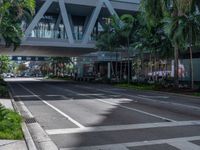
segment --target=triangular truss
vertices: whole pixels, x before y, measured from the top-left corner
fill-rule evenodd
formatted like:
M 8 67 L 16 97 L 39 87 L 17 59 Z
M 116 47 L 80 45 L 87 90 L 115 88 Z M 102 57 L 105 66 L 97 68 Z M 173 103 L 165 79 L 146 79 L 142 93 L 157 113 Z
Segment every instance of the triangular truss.
M 113 15 L 118 16 L 111 4 L 109 0 L 98 0 L 96 7 L 93 12 L 86 27 L 86 29 L 83 37 L 82 44 L 86 44 L 89 42 L 89 38 L 92 32 L 99 15 L 102 8 L 102 7 L 106 6 L 108 9 L 110 14 Z M 70 18 L 66 9 L 64 0 L 58 0 L 59 5 L 60 9 L 60 14 L 59 16 L 56 24 L 59 24 L 61 20 L 62 19 L 68 38 L 70 44 L 73 44 L 75 41 L 73 35 L 72 28 L 70 22 Z M 54 1 L 55 0 L 46 0 L 45 2 L 36 15 L 29 26 L 28 27 L 25 32 L 25 39 L 31 34 L 32 30 L 36 27 L 38 23 L 42 18 L 47 11 L 48 9 Z

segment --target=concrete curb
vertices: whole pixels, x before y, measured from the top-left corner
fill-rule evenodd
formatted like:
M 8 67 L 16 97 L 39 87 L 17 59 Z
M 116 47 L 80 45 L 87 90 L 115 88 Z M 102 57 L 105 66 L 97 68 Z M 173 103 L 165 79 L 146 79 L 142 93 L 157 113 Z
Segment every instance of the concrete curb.
M 54 143 L 49 137 L 47 134 L 40 125 L 40 124 L 36 122 L 37 123 L 26 124 L 24 121 L 22 124 L 22 129 L 24 133 L 26 143 L 29 150 L 39 150 L 37 149 L 44 150 L 58 150 L 57 146 Z M 16 102 L 14 100 L 10 91 L 9 93 L 12 99 L 12 104 L 13 102 L 14 107 L 17 111 L 18 112 L 23 116 L 28 118 L 32 118 L 34 117 L 31 113 L 26 107 L 23 103 L 24 102 L 19 102 L 19 108 Z M 9 86 L 11 91 L 12 91 L 12 86 L 11 88 L 9 84 Z M 23 113 L 20 113 L 20 109 L 21 111 Z
M 22 125 L 22 130 L 24 134 L 25 143 L 26 143 L 28 150 L 37 150 L 36 146 L 30 133 L 27 126 L 26 126 L 25 122 L 22 122 L 21 127 Z M 11 93 L 11 91 L 9 91 L 9 94 L 13 107 L 15 110 L 16 111 L 21 115 L 21 114 L 16 103 L 15 102 Z

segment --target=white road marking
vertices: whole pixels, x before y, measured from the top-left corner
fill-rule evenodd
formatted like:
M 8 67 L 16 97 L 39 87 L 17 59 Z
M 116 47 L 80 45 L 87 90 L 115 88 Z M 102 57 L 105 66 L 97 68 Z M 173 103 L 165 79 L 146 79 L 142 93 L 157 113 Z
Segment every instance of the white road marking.
M 200 140 L 200 136 L 196 136 L 192 137 L 187 137 L 177 138 L 167 139 L 163 139 L 148 141 L 132 142 L 128 143 L 112 144 L 105 145 L 93 146 L 82 147 L 66 148 L 62 148 L 59 150 L 115 150 L 116 147 L 118 147 L 122 146 L 129 147 L 144 146 L 151 145 L 164 144 L 178 142 L 184 142 L 196 140 Z M 194 150 L 198 150 L 200 149 L 200 146 L 197 146 L 199 149 L 194 149 Z M 187 149 L 188 150 L 193 150 L 193 149 L 188 148 L 190 149 Z M 183 149 L 185 150 L 187 150 L 185 149 Z
M 44 95 L 50 97 L 55 97 L 60 96 L 60 97 L 64 95 Z
M 123 108 L 137 112 L 141 113 L 142 114 L 143 114 L 157 118 L 168 121 L 172 122 L 176 122 L 177 121 L 168 118 L 157 115 L 150 113 L 137 109 L 132 108 L 130 107 L 124 106 L 119 104 L 118 106 L 122 108 Z M 116 103 L 109 102 L 101 99 L 96 99 L 99 101 L 112 105 L 116 105 Z
M 99 96 L 104 94 L 98 94 L 88 93 L 84 94 L 86 93 L 83 94 L 81 93 L 76 95 L 85 96 Z
M 104 103 L 106 103 L 112 105 L 117 105 L 122 108 L 134 111 L 147 115 L 157 118 L 168 121 L 172 122 L 176 122 L 176 121 L 169 118 L 160 116 L 155 114 L 150 113 L 137 109 L 132 108 L 130 107 L 124 106 L 120 104 L 118 104 L 111 102 L 107 101 L 97 98 L 95 99 Z M 75 94 L 80 94 L 80 93 L 67 89 L 64 90 Z M 119 93 L 114 93 L 116 92 L 112 93 L 104 90 L 98 89 L 94 89 L 97 90 L 102 91 L 108 93 L 114 94 L 118 94 Z M 84 88 L 87 88 L 91 90 L 93 88 L 89 88 L 84 86 Z M 85 97 L 92 98 L 94 97 L 89 96 L 85 96 Z M 103 95 L 102 98 L 105 98 Z M 81 87 L 82 86 L 78 87 L 81 88 Z
M 24 126 L 25 130 L 30 131 L 24 134 L 26 134 L 26 141 L 28 145 L 28 148 L 33 150 L 37 150 L 35 143 L 37 143 L 37 146 L 44 149 L 45 148 L 49 150 L 58 150 L 58 149 L 54 142 L 50 139 L 48 135 L 42 128 L 39 124 L 39 123 L 35 122 L 37 123 L 28 124 L 22 123 L 22 126 Z M 32 114 L 21 100 L 20 100 L 18 96 L 17 99 L 20 101 L 16 102 L 20 105 L 20 114 L 24 115 L 22 116 L 25 117 L 30 118 L 34 118 L 33 114 Z M 11 85 L 9 85 L 12 92 L 14 95 L 14 91 Z M 31 132 L 33 134 L 31 139 L 31 136 L 29 132 Z
M 167 143 L 181 150 L 200 150 L 200 146 L 197 145 L 190 142 L 185 141 L 183 142 L 171 142 Z
M 186 107 L 198 110 L 200 110 L 200 107 L 193 106 L 189 105 L 182 104 L 174 102 L 165 102 L 167 103 L 174 104 L 178 106 Z M 124 94 L 129 97 L 141 99 L 155 102 L 158 102 L 160 100 L 155 100 L 150 98 L 138 96 L 131 95 L 129 94 Z M 100 91 L 105 93 L 116 94 L 120 94 L 122 93 L 116 92 L 115 92 L 108 90 L 99 89 L 95 89 L 95 90 Z M 84 88 L 87 88 L 91 90 L 91 88 L 89 87 L 85 87 L 84 85 Z M 163 102 L 162 100 L 161 102 Z
M 147 98 L 157 98 L 168 99 L 170 97 L 166 96 L 156 96 L 144 95 L 137 95 L 139 96 Z
M 59 113 L 65 117 L 76 125 L 80 128 L 86 128 L 84 126 L 75 120 L 71 118 L 71 117 L 60 110 L 54 106 L 49 103 L 38 96 L 33 92 L 24 86 L 20 84 L 18 85 L 20 86 L 27 91 L 32 94 L 33 94 L 33 96 L 37 97 L 39 99 L 44 103 Z
M 152 123 L 137 124 L 121 125 L 106 126 L 88 127 L 83 128 L 85 129 L 74 128 L 58 129 L 54 129 L 46 130 L 46 131 L 49 135 L 64 134 L 80 133 L 91 132 L 98 132 L 113 131 L 128 130 L 145 129 L 155 128 L 172 127 L 190 126 L 193 126 L 200 125 L 200 120 L 196 120 L 198 121 L 188 121 L 170 122 Z
M 15 95 L 14 98 L 24 98 L 35 97 L 33 95 Z M 39 96 L 39 95 L 38 94 L 38 96 Z

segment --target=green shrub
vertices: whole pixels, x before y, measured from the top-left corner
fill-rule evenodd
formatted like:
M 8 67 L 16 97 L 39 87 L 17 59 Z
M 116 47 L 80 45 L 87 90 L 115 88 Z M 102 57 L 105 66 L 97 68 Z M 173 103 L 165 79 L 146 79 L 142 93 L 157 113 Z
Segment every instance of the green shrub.
M 196 96 L 200 96 L 200 92 L 199 93 L 195 93 L 192 95 Z
M 9 98 L 9 95 L 7 83 L 1 78 L 0 79 L 0 98 Z
M 1 77 L 0 80 L 0 85 L 4 85 L 5 87 L 6 83 Z
M 3 106 L 0 103 L 0 139 L 11 139 L 15 140 L 19 139 L 18 140 L 23 138 L 23 132 L 22 134 L 21 124 L 22 120 L 21 116 L 17 113 L 11 110 L 7 109 Z
M 3 85 L 0 84 L 0 98 L 8 98 L 9 96 L 9 94 L 7 86 Z
M 118 84 L 115 86 L 119 87 L 131 89 L 142 90 L 153 90 L 157 87 L 155 85 L 140 83 L 135 83 L 131 84 Z

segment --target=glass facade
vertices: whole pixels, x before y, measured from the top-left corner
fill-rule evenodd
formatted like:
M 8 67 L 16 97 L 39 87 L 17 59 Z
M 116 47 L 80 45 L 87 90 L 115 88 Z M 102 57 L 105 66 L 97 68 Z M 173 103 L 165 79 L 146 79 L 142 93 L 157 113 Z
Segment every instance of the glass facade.
M 183 81 L 189 81 L 190 79 L 190 59 L 184 59 L 180 61 L 180 63 L 183 69 L 182 69 L 184 73 L 184 76 L 182 78 Z M 200 81 L 200 66 L 199 68 L 200 64 L 200 58 L 195 58 L 194 60 L 193 58 L 194 77 L 194 81 Z
M 75 40 L 82 40 L 83 36 L 83 26 L 79 25 L 75 25 L 77 26 L 74 26 L 74 34 Z
M 66 39 L 68 38 L 67 35 L 64 25 L 62 22 L 56 26 L 56 24 L 58 16 L 53 16 L 48 15 L 44 16 L 31 33 L 30 37 L 39 38 L 43 38 L 62 39 Z M 75 40 L 82 40 L 85 31 L 84 27 L 85 21 L 86 18 L 84 17 L 72 16 L 72 29 L 73 35 Z M 102 25 L 97 21 L 91 35 L 89 39 L 90 41 L 94 41 L 97 40 L 98 36 L 101 31 L 103 31 Z M 22 26 L 23 30 L 26 31 L 24 30 L 28 27 L 27 26 L 23 21 Z
M 60 15 L 59 7 L 57 3 L 53 3 L 48 9 L 49 9 L 45 14 L 42 19 L 38 22 L 35 28 L 34 28 L 29 36 L 32 37 L 37 38 L 56 39 L 64 39 L 62 40 L 68 39 L 65 27 L 63 23 L 62 17 Z M 74 39 L 77 41 L 81 41 L 82 40 L 86 29 L 89 22 L 86 20 L 90 19 L 86 16 L 85 15 L 81 16 L 81 14 L 79 15 L 71 15 L 69 10 L 68 14 L 70 25 L 71 23 L 71 27 Z M 110 23 L 110 21 L 109 16 L 100 16 L 96 22 L 91 34 L 89 37 L 89 41 L 95 41 L 98 39 L 98 35 L 103 31 L 103 24 Z M 22 22 L 22 28 L 24 32 L 27 29 L 28 25 L 26 22 Z M 36 10 L 38 11 L 39 10 L 39 6 Z M 55 9 L 55 13 L 54 11 Z
M 41 38 L 45 38 L 62 39 L 67 39 L 67 35 L 63 24 L 62 23 L 58 24 L 57 28 L 56 26 L 56 22 L 57 18 L 53 16 L 44 16 L 34 29 L 31 34 L 31 37 Z

